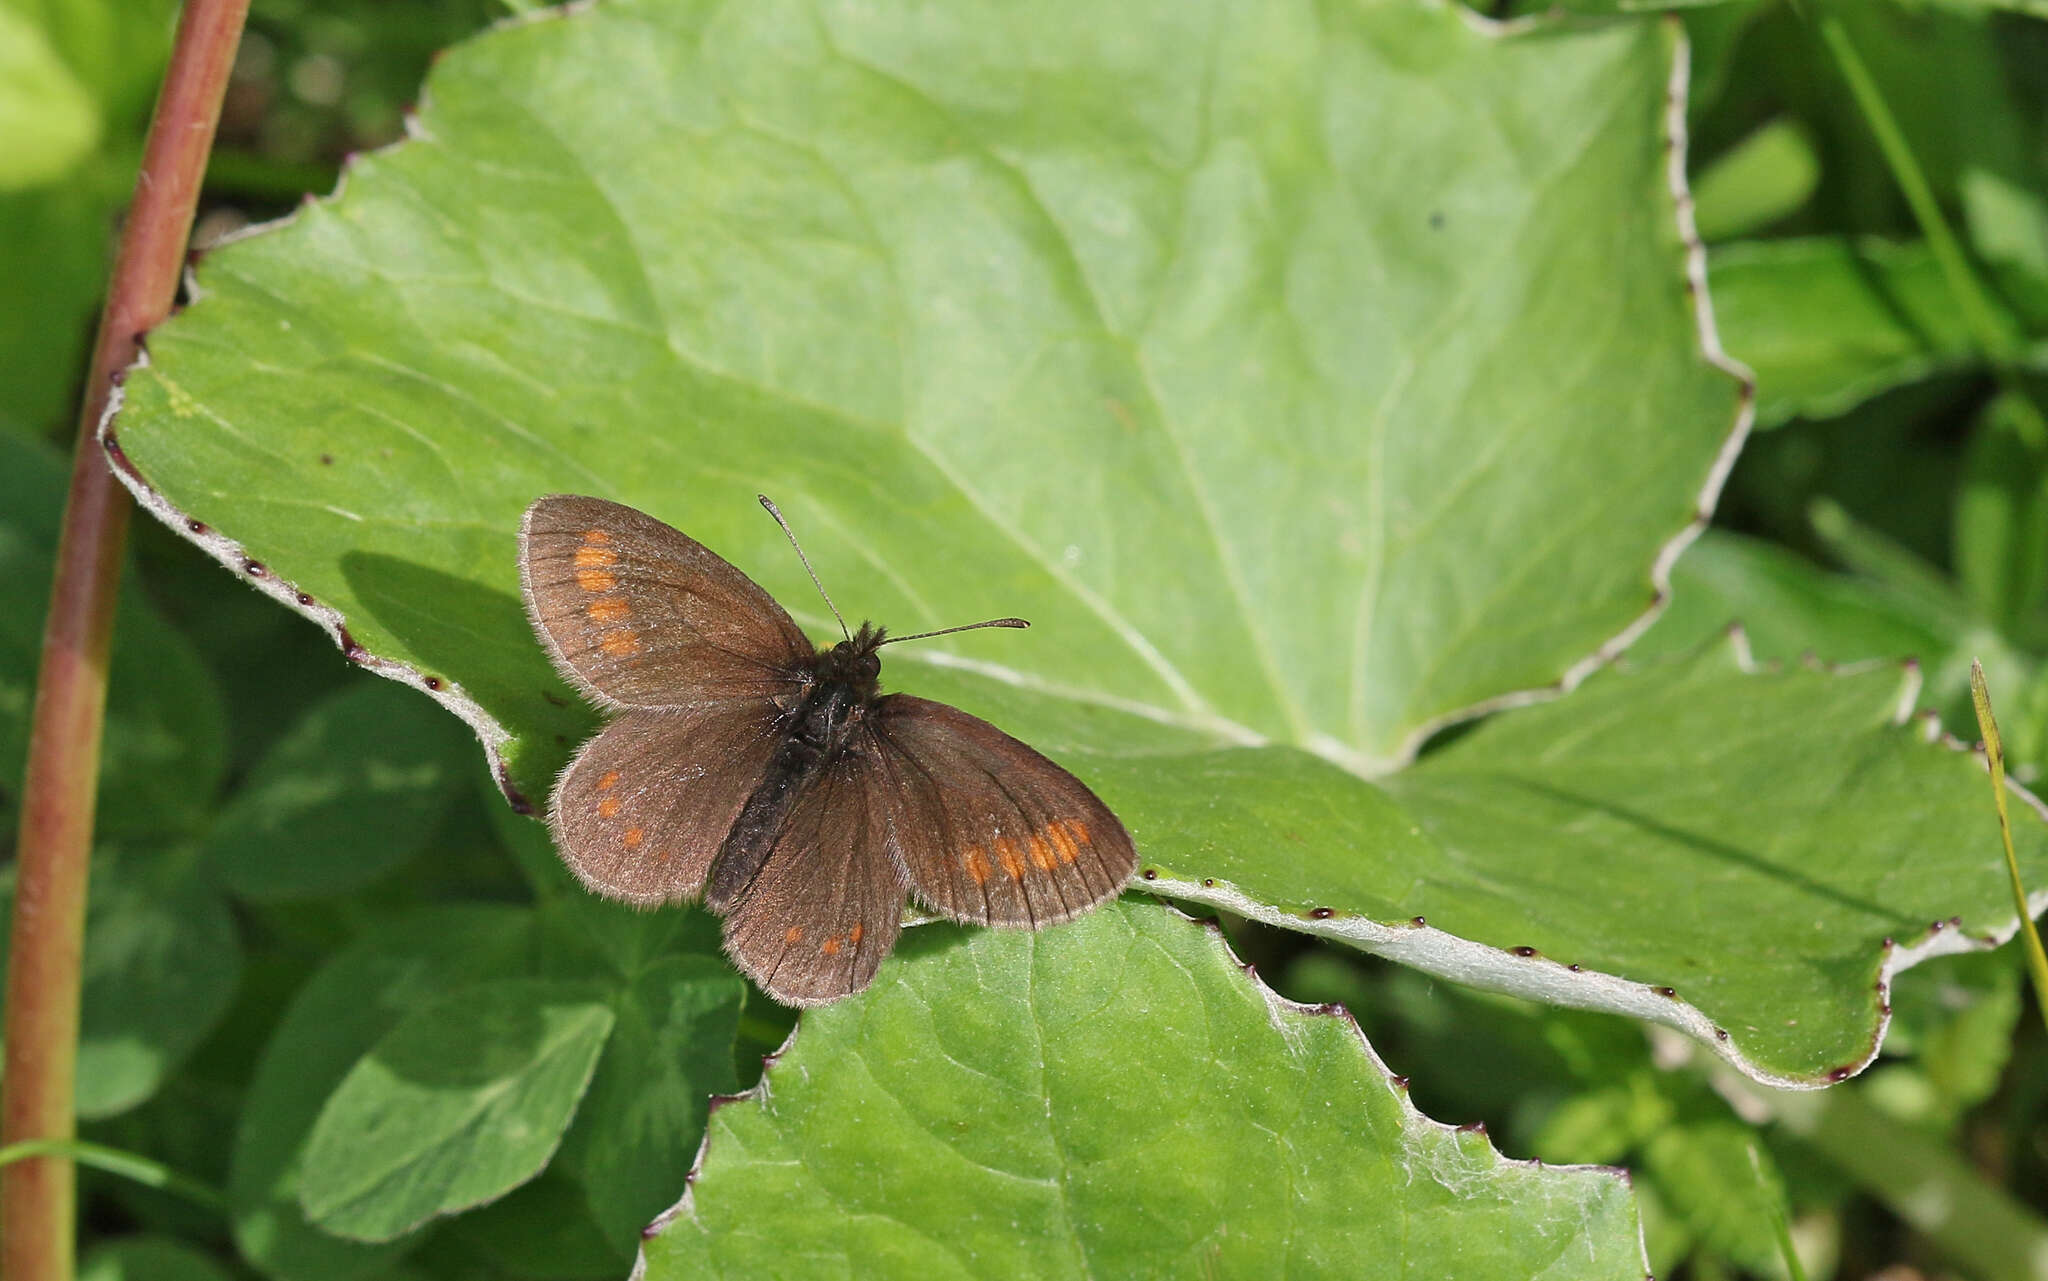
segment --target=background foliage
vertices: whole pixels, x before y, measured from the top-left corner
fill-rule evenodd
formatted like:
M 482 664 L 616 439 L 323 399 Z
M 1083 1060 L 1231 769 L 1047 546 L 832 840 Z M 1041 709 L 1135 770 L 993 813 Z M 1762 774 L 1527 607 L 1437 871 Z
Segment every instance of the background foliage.
M 88 1173 L 89 1276 L 616 1276 L 689 1180 L 692 1198 L 648 1251 L 655 1276 L 887 1263 L 906 1271 L 1352 1273 L 1396 1254 L 1431 1275 L 1640 1275 L 1636 1221 L 1657 1274 L 1783 1276 L 1782 1223 L 1817 1276 L 1903 1265 L 1989 1277 L 2037 1275 L 2045 1063 L 2010 950 L 1941 954 L 2011 930 L 1980 771 L 1907 711 L 1970 737 L 1962 674 L 1984 658 L 2023 780 L 2048 749 L 2048 448 L 2033 370 L 2048 323 L 2047 29 L 2021 5 L 1865 6 L 1835 12 L 1963 246 L 1982 303 L 1971 313 L 1809 19 L 1773 3 L 1689 6 L 1688 162 L 1721 344 L 1756 372 L 1755 422 L 1704 535 L 1669 566 L 1669 610 L 1633 634 L 1738 425 L 1744 389 L 1702 355 L 1666 155 L 1676 30 L 1654 18 L 1566 23 L 1503 41 L 1438 10 L 1390 2 L 1293 12 L 1125 13 L 1111 30 L 992 10 L 969 22 L 622 3 L 466 43 L 439 64 L 411 144 L 355 162 L 343 198 L 203 262 L 200 307 L 156 335 L 117 430 L 183 533 L 141 522 L 118 644 L 90 942 L 80 1103 L 92 1138 L 145 1153 L 226 1189 L 225 1217 Z M 871 997 L 814 1014 L 749 1098 L 792 1018 L 744 988 L 697 912 L 628 913 L 583 897 L 504 795 L 536 796 L 590 717 L 548 672 L 510 594 L 516 512 L 551 487 L 636 500 L 722 549 L 814 625 L 824 621 L 747 496 L 777 492 L 833 584 L 891 622 L 1030 612 L 1041 630 L 993 655 L 986 637 L 892 663 L 891 681 L 975 708 L 1072 764 L 1130 819 L 1156 889 L 1220 921 L 1232 947 L 1140 896 L 1043 938 L 915 929 Z M 56 450 L 168 30 L 169 8 L 9 0 L 0 17 L 11 58 L 0 145 L 0 593 L 0 742 L 8 823 L 63 472 Z M 344 156 L 397 138 L 429 57 L 500 9 L 258 2 L 210 180 L 205 240 L 332 188 Z M 218 572 L 193 542 L 347 631 L 359 662 L 411 680 L 485 730 L 496 779 L 461 722 L 424 695 L 353 672 L 324 633 Z M 1518 693 L 1579 678 L 1626 642 L 1627 663 L 1540 707 Z M 2022 851 L 2042 884 L 2041 826 L 2022 809 Z M 1860 1071 L 1819 1096 L 1769 1090 Z

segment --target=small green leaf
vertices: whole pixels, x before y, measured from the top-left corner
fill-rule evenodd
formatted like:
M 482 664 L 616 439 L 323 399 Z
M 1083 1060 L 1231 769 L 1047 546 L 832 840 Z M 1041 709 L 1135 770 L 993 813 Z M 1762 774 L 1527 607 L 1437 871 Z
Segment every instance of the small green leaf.
M 1736 623 L 1741 626 L 1753 656 L 1764 661 L 1794 661 L 1808 654 L 1835 665 L 1866 660 L 1916 658 L 1933 666 L 1946 657 L 1959 641 L 1953 610 L 1929 608 L 1919 597 L 1895 592 L 1876 580 L 1829 571 L 1779 544 L 1710 528 L 1674 567 L 1671 607 L 1630 651 L 1632 661 L 1694 652 Z
M 1783 1275 L 1776 1225 L 1789 1217 L 1782 1183 L 1768 1152 L 1763 1150 L 1753 1128 L 1732 1120 L 1669 1127 L 1652 1138 L 1643 1154 L 1645 1172 L 1659 1187 L 1661 1201 L 1681 1215 L 1700 1244 L 1748 1270 L 1770 1276 Z
M 644 1228 L 675 1199 L 703 1136 L 711 1097 L 740 1088 L 732 1054 L 746 985 L 717 954 L 669 955 L 650 963 L 612 1001 L 617 1022 L 558 1161 L 583 1184 L 592 1211 L 610 1245 L 631 1252 Z
M 1694 185 L 1698 234 L 1710 244 L 1759 230 L 1799 209 L 1812 195 L 1819 178 L 1819 161 L 1807 132 L 1790 120 L 1771 120 L 1717 158 Z
M 1941 372 L 1975 367 L 1983 357 L 1959 313 L 1936 261 L 1924 244 L 1814 237 L 1735 243 L 1715 247 L 1709 255 L 1709 273 L 1717 323 L 1727 349 L 1757 375 L 1758 425 L 1774 427 L 1796 416 L 1828 417 L 1840 414 L 1882 391 Z
M 236 1243 L 250 1262 L 271 1275 L 340 1281 L 376 1275 L 413 1244 L 369 1245 L 323 1233 L 305 1220 L 298 1196 L 305 1145 L 321 1109 L 354 1065 L 408 1012 L 481 980 L 532 972 L 538 930 L 532 912 L 509 907 L 470 906 L 413 913 L 369 927 L 302 987 L 279 1022 L 251 1081 L 235 1141 L 228 1186 Z
M 465 775 L 476 767 L 464 729 L 417 694 L 379 680 L 358 680 L 311 708 L 257 766 L 223 811 L 207 845 L 208 856 L 227 887 L 242 897 L 259 900 L 341 892 L 365 885 L 417 854 L 432 837 L 436 821 L 462 792 Z
M 1417 1114 L 1348 1018 L 1285 1003 L 1241 970 L 1215 932 L 1150 903 L 1122 902 L 1042 934 L 930 927 L 911 932 L 868 993 L 807 1014 L 799 1035 L 753 1093 L 716 1111 L 693 1188 L 646 1249 L 648 1278 L 799 1275 L 1092 1276 L 1380 1275 L 1639 1279 L 1645 1268 L 1627 1186 L 1609 1170 L 1537 1167 L 1503 1160 L 1479 1133 L 1451 1130 Z
M 409 1012 L 347 1075 L 323 1108 L 307 1141 L 299 1196 L 311 1221 L 338 1235 L 372 1242 L 394 1239 L 437 1215 L 453 1213 L 494 1199 L 538 1174 L 558 1146 L 612 1029 L 616 1016 L 587 986 L 511 979 L 474 985 Z

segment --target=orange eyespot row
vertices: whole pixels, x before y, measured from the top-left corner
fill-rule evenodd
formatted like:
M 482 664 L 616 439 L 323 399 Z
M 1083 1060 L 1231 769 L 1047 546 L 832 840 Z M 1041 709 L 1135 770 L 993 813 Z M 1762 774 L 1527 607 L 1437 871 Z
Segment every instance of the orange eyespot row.
M 995 850 L 1004 869 L 1013 880 L 1021 881 L 1024 874 L 1024 863 L 1014 842 L 1007 838 L 998 838 L 994 844 Z
M 616 658 L 626 658 L 640 651 L 640 643 L 637 634 L 629 630 L 620 629 L 609 632 L 600 640 L 599 646 L 606 654 Z
M 644 839 L 644 829 L 640 827 L 634 827 L 629 829 L 623 834 L 622 841 L 624 848 L 630 851 L 636 849 Z
M 1032 861 L 1041 871 L 1051 872 L 1055 867 L 1054 854 L 1051 846 L 1037 835 L 1033 835 L 1027 840 Z
M 837 937 L 827 939 L 819 948 L 826 955 L 836 955 L 841 949 L 841 940 Z
M 578 569 L 575 575 L 578 586 L 586 592 L 595 594 L 611 590 L 617 586 L 616 576 L 602 569 Z
M 984 885 L 989 877 L 991 869 L 979 846 L 969 846 L 963 854 L 963 863 L 968 873 L 977 885 Z
M 795 944 L 803 938 L 803 928 L 796 926 L 791 926 L 784 933 L 785 944 Z
M 619 560 L 618 554 L 608 548 L 599 546 L 585 546 L 577 549 L 573 556 L 573 564 L 579 570 L 617 566 Z
M 857 946 L 864 935 L 864 924 L 857 922 L 851 928 L 848 937 L 851 943 Z
M 616 797 L 607 797 L 599 802 L 598 811 L 600 818 L 608 820 L 616 816 L 621 807 L 621 801 Z
M 604 624 L 618 622 L 631 615 L 631 606 L 624 597 L 607 597 L 592 602 L 586 609 L 586 614 L 593 622 Z
M 611 540 L 609 534 L 601 529 L 590 529 L 585 531 L 582 537 L 585 543 L 594 544 L 608 544 Z
M 615 770 L 610 770 L 601 776 L 595 785 L 596 790 L 601 791 L 609 790 L 616 785 L 620 777 L 619 772 Z
M 1086 845 L 1090 843 L 1090 838 L 1087 826 L 1083 821 L 1076 819 L 1065 821 L 1064 825 L 1081 845 Z

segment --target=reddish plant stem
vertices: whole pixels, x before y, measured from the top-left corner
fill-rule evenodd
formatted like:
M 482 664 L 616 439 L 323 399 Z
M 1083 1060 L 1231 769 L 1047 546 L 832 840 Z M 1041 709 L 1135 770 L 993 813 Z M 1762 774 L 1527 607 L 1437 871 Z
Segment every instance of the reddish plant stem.
M 173 304 L 198 194 L 249 0 L 187 0 L 122 233 L 88 373 L 42 651 L 23 792 L 16 893 L 6 989 L 4 1074 L 0 1074 L 0 1144 L 72 1137 L 83 924 L 110 645 L 129 505 L 96 441 L 96 428 L 110 400 L 116 374 L 136 358 L 139 336 L 166 316 Z M 73 1274 L 75 1191 L 72 1162 L 40 1155 L 0 1167 L 0 1276 L 10 1281 L 62 1281 Z

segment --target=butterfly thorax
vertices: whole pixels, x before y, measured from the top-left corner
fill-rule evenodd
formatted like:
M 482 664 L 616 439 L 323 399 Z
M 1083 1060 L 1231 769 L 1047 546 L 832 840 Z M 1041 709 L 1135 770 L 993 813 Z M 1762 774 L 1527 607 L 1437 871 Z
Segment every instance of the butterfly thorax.
M 809 685 L 781 723 L 785 736 L 728 832 L 711 870 L 706 899 L 716 909 L 732 902 L 754 881 L 796 798 L 852 742 L 863 717 L 879 696 L 879 658 L 874 652 L 884 636 L 880 628 L 864 623 L 854 637 L 815 656 Z

